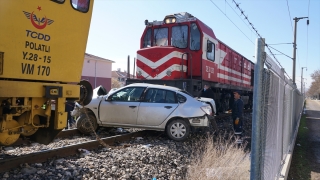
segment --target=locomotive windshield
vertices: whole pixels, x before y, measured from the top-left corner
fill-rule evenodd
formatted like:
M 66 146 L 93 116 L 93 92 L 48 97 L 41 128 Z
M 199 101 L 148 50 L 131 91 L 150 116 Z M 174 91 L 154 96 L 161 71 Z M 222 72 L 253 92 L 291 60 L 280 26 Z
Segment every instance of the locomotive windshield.
M 149 28 L 146 33 L 144 37 L 143 46 L 144 47 L 151 47 L 151 28 Z
M 143 48 L 154 46 L 172 46 L 183 49 L 188 47 L 188 39 L 189 41 L 189 46 L 190 50 L 194 50 L 195 51 L 200 50 L 201 46 L 200 40 L 201 36 L 201 34 L 196 23 L 191 23 L 190 27 L 190 31 L 188 25 L 178 25 L 170 27 L 168 27 L 150 28 L 150 27 L 147 29 L 142 41 L 142 44 Z
M 182 25 L 184 26 L 176 26 L 172 27 L 171 41 L 171 45 L 178 48 L 187 48 L 188 31 L 188 26 L 186 25 Z
M 158 28 L 154 29 L 154 39 L 153 46 L 168 46 L 168 28 Z

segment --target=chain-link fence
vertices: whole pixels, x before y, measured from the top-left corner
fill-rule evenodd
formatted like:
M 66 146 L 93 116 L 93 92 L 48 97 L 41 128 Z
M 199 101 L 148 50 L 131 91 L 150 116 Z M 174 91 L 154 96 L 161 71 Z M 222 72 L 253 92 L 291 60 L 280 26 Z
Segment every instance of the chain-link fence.
M 297 89 L 295 84 L 285 76 L 284 69 L 280 68 L 264 51 L 265 47 L 264 39 L 258 39 L 256 55 L 257 61 L 255 68 L 253 107 L 252 131 L 251 158 L 251 169 L 250 178 L 253 180 L 263 179 L 264 180 L 272 180 L 280 178 L 287 175 L 281 171 L 286 161 L 287 155 L 291 154 L 299 124 L 300 117 L 303 107 L 303 97 Z

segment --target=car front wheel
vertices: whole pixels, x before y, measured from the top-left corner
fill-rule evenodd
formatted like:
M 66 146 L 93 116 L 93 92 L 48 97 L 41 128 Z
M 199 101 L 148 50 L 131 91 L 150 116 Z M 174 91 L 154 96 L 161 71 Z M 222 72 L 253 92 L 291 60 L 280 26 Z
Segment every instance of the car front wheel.
M 76 122 L 76 126 L 79 131 L 84 134 L 89 134 L 97 129 L 97 121 L 94 115 L 90 114 L 86 115 L 87 114 L 83 114 L 79 116 Z
M 166 132 L 170 139 L 177 141 L 182 141 L 186 139 L 189 136 L 190 132 L 190 126 L 186 121 L 179 119 L 171 121 L 171 122 L 167 125 Z

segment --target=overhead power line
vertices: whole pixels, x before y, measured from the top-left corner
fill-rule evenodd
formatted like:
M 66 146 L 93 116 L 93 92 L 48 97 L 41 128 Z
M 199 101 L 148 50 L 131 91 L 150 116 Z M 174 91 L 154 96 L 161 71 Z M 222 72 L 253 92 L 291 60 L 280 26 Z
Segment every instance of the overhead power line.
M 281 54 L 286 56 L 291 59 L 293 59 L 291 57 L 287 55 L 276 49 L 270 46 L 270 43 L 268 46 Z M 275 53 L 275 55 L 276 55 L 276 54 Z
M 243 35 L 247 37 L 247 39 L 253 43 L 254 45 L 254 42 L 240 29 L 228 16 L 224 13 L 223 12 L 213 1 L 214 0 L 210 0 L 211 2 L 212 3 L 219 9 L 221 13 L 225 15 L 229 20 L 229 21 L 233 23 L 235 27 L 236 26 L 237 27 L 239 31 L 241 31 Z
M 287 4 L 289 16 L 290 19 L 289 20 L 291 25 L 291 29 L 293 33 L 293 28 L 291 18 L 292 20 L 290 11 L 289 7 L 288 0 L 286 0 L 287 2 Z
M 294 44 L 292 43 L 277 43 L 275 44 L 268 44 L 271 45 L 277 45 L 290 44 Z
M 306 66 L 308 66 L 308 27 L 310 26 L 307 26 L 307 49 L 306 62 Z M 309 0 L 308 5 L 308 16 L 309 18 L 309 12 L 310 4 L 310 0 Z M 309 19 L 308 18 L 307 24 L 309 23 Z

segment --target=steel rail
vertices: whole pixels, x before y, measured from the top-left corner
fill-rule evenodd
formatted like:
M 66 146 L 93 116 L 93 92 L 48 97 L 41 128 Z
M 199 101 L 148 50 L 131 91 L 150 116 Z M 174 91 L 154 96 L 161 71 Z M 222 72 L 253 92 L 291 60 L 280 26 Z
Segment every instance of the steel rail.
M 39 163 L 47 161 L 49 159 L 56 158 L 60 158 L 74 155 L 79 153 L 78 149 L 82 149 L 91 150 L 96 149 L 102 146 L 100 141 L 102 141 L 106 144 L 109 145 L 113 145 L 117 142 L 122 142 L 128 140 L 129 140 L 133 137 L 145 136 L 149 131 L 144 130 L 146 131 L 140 131 L 126 134 L 113 136 L 104 138 L 102 138 L 99 140 L 94 140 L 78 144 L 66 146 L 59 148 L 32 153 L 15 157 L 10 157 L 5 159 L 1 159 L 0 162 L 0 173 L 9 171 L 10 169 L 19 167 L 21 165 L 19 164 L 29 163 L 27 164 L 34 163 Z
M 66 138 L 77 135 L 82 135 L 82 133 L 76 129 L 73 129 L 69 130 L 62 130 L 55 138 L 55 139 L 60 138 Z M 24 144 L 30 144 L 31 141 L 26 137 L 27 138 L 21 138 L 21 137 L 13 144 L 9 146 L 20 146 Z
M 66 138 L 77 135 L 84 135 L 81 132 L 76 129 L 71 129 L 69 130 L 64 130 L 59 133 L 55 138 L 55 139 L 60 138 Z M 28 138 L 22 139 L 24 138 L 19 138 L 15 143 L 10 146 L 19 146 L 21 145 L 30 143 L 30 140 Z M 213 118 L 213 119 L 218 120 L 220 120 L 227 117 L 231 116 L 232 113 L 224 113 L 219 115 L 218 115 Z M 244 110 L 244 113 L 252 112 L 252 110 Z

